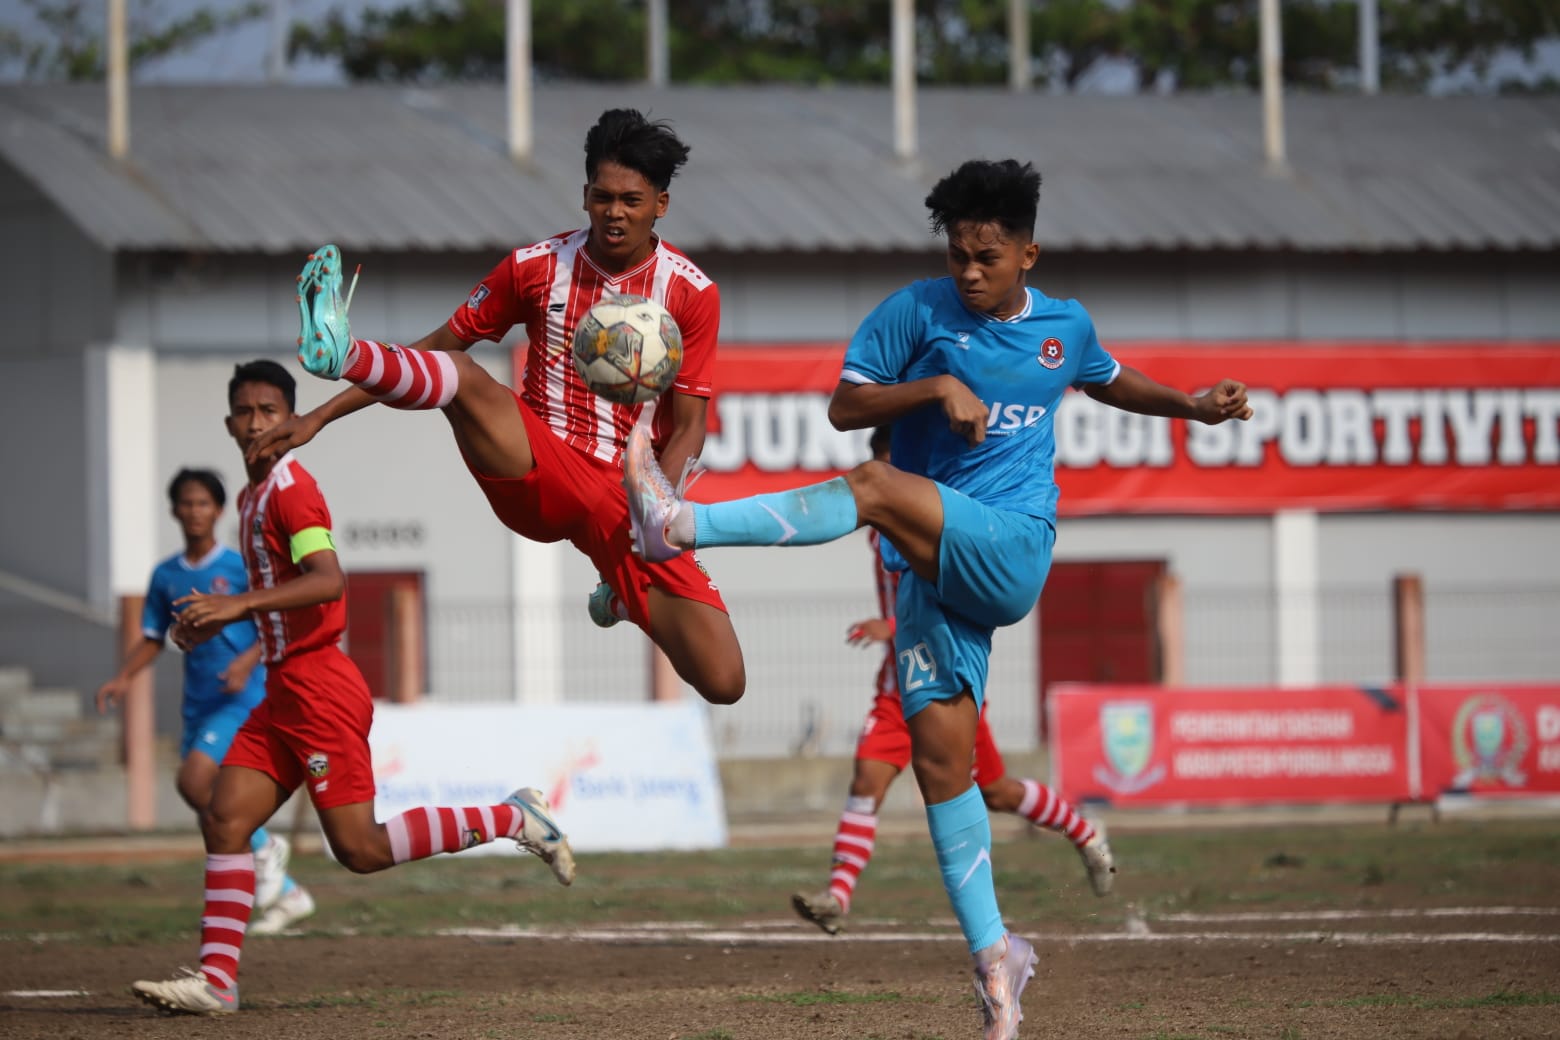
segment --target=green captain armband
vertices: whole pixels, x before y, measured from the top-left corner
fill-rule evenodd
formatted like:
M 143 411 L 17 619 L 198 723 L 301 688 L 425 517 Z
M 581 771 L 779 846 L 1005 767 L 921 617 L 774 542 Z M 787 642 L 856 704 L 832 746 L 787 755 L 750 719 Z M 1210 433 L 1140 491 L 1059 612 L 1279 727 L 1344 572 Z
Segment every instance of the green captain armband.
M 316 526 L 305 529 L 294 534 L 289 542 L 292 562 L 297 563 L 307 556 L 322 550 L 336 550 L 330 529 Z

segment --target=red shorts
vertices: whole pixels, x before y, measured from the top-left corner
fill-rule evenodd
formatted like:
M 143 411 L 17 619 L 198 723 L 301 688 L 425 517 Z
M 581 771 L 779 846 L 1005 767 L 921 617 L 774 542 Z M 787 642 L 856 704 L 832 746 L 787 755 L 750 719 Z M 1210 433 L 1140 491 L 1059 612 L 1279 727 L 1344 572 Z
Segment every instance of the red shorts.
M 902 772 L 911 764 L 911 741 L 908 726 L 904 718 L 901 701 L 897 696 L 879 694 L 876 698 L 859 735 L 855 758 L 886 762 Z M 995 745 L 987 723 L 983 706 L 980 714 L 973 755 L 972 776 L 977 786 L 984 789 L 1000 780 L 1005 774 L 1005 763 Z
M 266 774 L 290 792 L 306 781 L 315 808 L 324 809 L 371 801 L 376 793 L 368 739 L 373 713 L 371 694 L 357 666 L 335 645 L 293 655 L 267 667 L 265 700 L 256 706 L 238 732 L 222 765 L 248 767 Z
M 626 606 L 630 620 L 648 632 L 648 590 L 652 586 L 676 597 L 706 603 L 726 613 L 726 607 L 714 583 L 692 551 L 663 563 L 647 563 L 631 549 L 630 523 L 621 469 L 568 446 L 515 394 L 534 460 L 534 469 L 523 478 L 494 478 L 471 470 L 497 517 L 511 530 L 537 542 L 569 541 L 590 558 L 599 573 Z

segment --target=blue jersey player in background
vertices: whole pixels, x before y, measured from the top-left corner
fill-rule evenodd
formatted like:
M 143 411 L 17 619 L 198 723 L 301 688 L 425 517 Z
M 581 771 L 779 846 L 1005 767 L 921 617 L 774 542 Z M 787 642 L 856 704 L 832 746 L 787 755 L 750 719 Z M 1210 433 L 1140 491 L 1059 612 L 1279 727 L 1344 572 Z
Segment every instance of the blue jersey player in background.
M 185 543 L 183 550 L 156 565 L 150 580 L 142 616 L 142 639 L 129 651 L 117 675 L 104 684 L 96 695 L 100 713 L 122 700 L 135 676 L 151 665 L 164 646 L 175 617 L 174 602 L 194 591 L 219 594 L 243 593 L 249 585 L 241 554 L 217 542 L 215 530 L 226 500 L 221 477 L 207 469 L 181 469 L 169 485 L 168 498 Z M 246 619 L 226 627 L 216 638 L 192 648 L 184 657 L 180 767 L 176 782 L 180 796 L 199 814 L 206 810 L 220 765 L 239 727 L 265 695 L 265 676 L 254 621 Z M 257 864 L 256 908 L 262 912 L 250 933 L 275 933 L 314 912 L 313 898 L 286 873 L 290 850 L 286 840 L 260 830 L 252 842 Z
M 1076 301 L 1052 299 L 1024 284 L 1040 253 L 1033 236 L 1041 178 L 1028 163 L 969 161 L 936 184 L 926 200 L 934 233 L 945 235 L 948 277 L 913 284 L 892 294 L 863 321 L 848 347 L 828 415 L 839 430 L 894 424 L 890 463 L 868 461 L 840 478 L 812 486 L 711 505 L 688 504 L 657 467 L 645 431 L 635 430 L 624 458 L 636 546 L 650 560 L 709 545 L 817 545 L 871 524 L 893 545 L 893 565 L 907 571 L 898 588 L 895 643 L 904 711 L 911 733 L 913 763 L 944 884 L 973 958 L 988 1040 L 1008 1040 L 1017 1035 L 1021 994 L 1037 960 L 1029 943 L 1006 932 L 993 888 L 990 822 L 970 769 L 994 628 L 1021 620 L 1037 601 L 1051 561 L 1058 493 L 1053 474 L 1055 409 L 1070 386 L 1127 411 L 1213 423 L 1250 417 L 1244 385 L 1229 379 L 1197 397 L 1175 390 L 1115 361 L 1100 345 L 1088 312 Z

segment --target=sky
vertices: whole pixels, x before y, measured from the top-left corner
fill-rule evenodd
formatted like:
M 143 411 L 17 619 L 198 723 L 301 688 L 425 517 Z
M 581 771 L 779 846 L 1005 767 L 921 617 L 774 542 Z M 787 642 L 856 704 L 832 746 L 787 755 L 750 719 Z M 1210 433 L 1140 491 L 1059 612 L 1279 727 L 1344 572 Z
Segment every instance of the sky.
M 264 18 L 202 41 L 185 52 L 139 66 L 134 77 L 134 83 L 266 82 L 272 27 Z M 288 21 L 306 21 L 336 9 L 355 15 L 372 8 L 393 9 L 423 0 L 270 0 Z M 1136 87 L 1136 74 L 1130 62 L 1102 61 L 1077 85 L 1084 92 L 1110 94 L 1131 93 Z M 1531 65 L 1515 54 L 1498 60 L 1495 72 L 1525 74 L 1531 79 L 1546 74 L 1560 79 L 1560 39 L 1541 43 L 1536 60 Z M 219 9 L 233 0 L 125 0 L 132 10 L 168 18 L 200 9 Z M 346 82 L 336 62 L 304 59 L 288 69 L 284 82 L 299 84 L 325 84 Z M 0 0 L 0 18 L 21 30 L 24 36 L 36 36 L 36 24 L 19 0 Z M 1470 74 L 1442 78 L 1431 87 L 1432 94 L 1467 89 L 1476 81 Z M 0 63 L 0 81 L 15 81 L 21 77 L 21 68 Z

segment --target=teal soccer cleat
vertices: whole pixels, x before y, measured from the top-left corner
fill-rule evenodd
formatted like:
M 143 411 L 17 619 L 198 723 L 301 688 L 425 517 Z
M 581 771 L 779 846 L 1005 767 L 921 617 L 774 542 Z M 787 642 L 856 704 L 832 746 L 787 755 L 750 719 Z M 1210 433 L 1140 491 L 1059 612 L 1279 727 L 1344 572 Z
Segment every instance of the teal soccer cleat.
M 352 341 L 347 316 L 347 308 L 341 298 L 342 265 L 339 249 L 328 243 L 311 253 L 297 280 L 299 288 L 297 299 L 300 312 L 299 361 L 310 374 L 329 379 L 341 378 Z
M 614 594 L 609 584 L 602 580 L 588 597 L 588 611 L 591 621 L 599 628 L 609 628 L 619 623 L 622 619 L 613 611 L 612 602 Z

